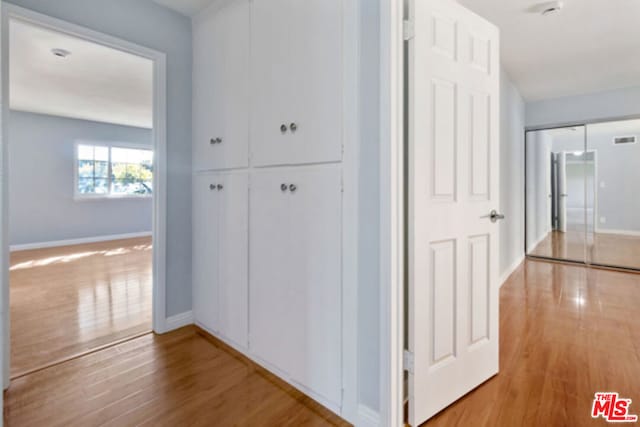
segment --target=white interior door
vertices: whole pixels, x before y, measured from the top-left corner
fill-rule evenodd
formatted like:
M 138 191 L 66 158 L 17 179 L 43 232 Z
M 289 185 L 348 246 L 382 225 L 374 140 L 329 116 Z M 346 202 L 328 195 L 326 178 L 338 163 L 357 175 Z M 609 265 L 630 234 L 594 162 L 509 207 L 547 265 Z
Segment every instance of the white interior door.
M 221 334 L 241 348 L 246 348 L 248 339 L 248 189 L 248 172 L 232 172 L 221 175 L 222 188 L 218 196 L 221 201 L 219 208 L 218 246 L 219 292 L 219 297 L 217 309 L 219 313 L 219 326 Z
M 562 233 L 567 231 L 567 203 L 568 197 L 567 190 L 567 161 L 566 152 L 560 152 L 558 155 L 558 199 L 558 213 L 559 229 Z
M 409 422 L 417 426 L 498 372 L 498 249 L 498 225 L 488 216 L 499 205 L 499 33 L 497 28 L 452 0 L 413 1 L 410 14 L 415 26 L 415 36 L 409 43 L 409 231 L 408 235 L 409 251 L 409 356 L 413 358 L 413 366 L 409 371 Z
M 223 184 L 220 174 L 208 174 L 193 176 L 193 200 L 192 204 L 193 236 L 192 250 L 193 276 L 193 308 L 195 317 L 201 325 L 213 332 L 219 332 L 218 293 L 219 276 L 218 271 L 218 232 L 220 193 L 218 186 Z

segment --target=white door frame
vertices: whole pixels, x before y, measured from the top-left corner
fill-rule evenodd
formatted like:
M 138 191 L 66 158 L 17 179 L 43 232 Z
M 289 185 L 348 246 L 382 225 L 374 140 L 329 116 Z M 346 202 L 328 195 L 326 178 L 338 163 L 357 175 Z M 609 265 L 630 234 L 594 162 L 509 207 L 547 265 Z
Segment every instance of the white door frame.
M 166 123 L 167 114 L 166 97 L 166 54 L 102 33 L 14 5 L 4 3 L 2 7 L 1 37 L 2 47 L 2 91 L 4 98 L 2 104 L 2 140 L 0 170 L 0 177 L 2 181 L 0 200 L 2 204 L 1 211 L 0 247 L 2 272 L 0 276 L 1 296 L 3 343 L 3 385 L 5 389 L 9 386 L 10 327 L 9 308 L 9 261 L 8 220 L 9 205 L 8 190 L 8 168 L 9 70 L 9 19 L 17 19 L 145 58 L 153 61 L 153 123 L 152 138 L 155 156 L 153 183 L 154 187 L 152 232 L 153 240 L 152 297 L 152 328 L 155 333 L 167 333 L 166 310 L 166 232 L 167 178 Z
M 404 425 L 403 406 L 404 393 L 403 373 L 404 325 L 404 202 L 404 78 L 405 74 L 404 59 L 404 0 L 380 0 L 380 268 L 380 426 L 400 427 Z

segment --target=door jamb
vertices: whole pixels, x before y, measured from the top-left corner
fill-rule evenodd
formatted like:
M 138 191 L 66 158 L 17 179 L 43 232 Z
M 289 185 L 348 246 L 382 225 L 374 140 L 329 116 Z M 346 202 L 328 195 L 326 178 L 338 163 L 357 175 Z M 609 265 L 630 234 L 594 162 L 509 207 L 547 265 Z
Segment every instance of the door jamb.
M 2 271 L 0 275 L 0 303 L 2 330 L 3 387 L 8 389 L 10 376 L 9 361 L 10 352 L 9 267 L 8 218 L 9 207 L 8 188 L 8 167 L 9 69 L 9 19 L 16 19 L 30 23 L 148 59 L 153 62 L 153 123 L 152 138 L 155 156 L 153 183 L 154 187 L 152 232 L 153 246 L 152 291 L 152 328 L 155 333 L 167 333 L 166 310 L 166 236 L 167 194 L 167 100 L 166 54 L 143 46 L 56 18 L 4 2 L 2 6 L 1 40 L 2 46 L 2 92 L 4 99 L 2 105 L 2 132 L 0 174 L 2 183 L 0 191 L 1 215 L 0 250 Z

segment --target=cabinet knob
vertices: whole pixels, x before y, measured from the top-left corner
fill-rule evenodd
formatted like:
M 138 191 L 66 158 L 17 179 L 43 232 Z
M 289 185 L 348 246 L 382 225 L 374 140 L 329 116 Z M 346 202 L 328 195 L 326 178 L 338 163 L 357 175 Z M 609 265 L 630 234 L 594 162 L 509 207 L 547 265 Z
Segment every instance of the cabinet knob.
M 212 138 L 210 139 L 210 143 L 211 145 L 218 144 L 222 143 L 222 139 L 218 137 L 219 138 Z
M 221 184 L 217 184 L 217 189 L 219 190 L 221 190 L 225 187 Z
M 220 137 L 216 138 L 216 142 L 217 144 L 221 144 L 222 142 L 222 138 L 218 138 Z
M 214 190 L 216 189 L 216 185 L 214 184 L 210 184 L 209 186 L 210 190 Z
M 295 192 L 297 190 L 297 186 L 295 184 L 291 184 L 289 185 L 289 189 L 291 192 Z
M 294 122 L 292 122 L 289 127 L 292 132 L 295 132 L 296 131 L 298 127 L 296 123 Z
M 282 183 L 284 184 L 281 184 L 280 189 L 281 187 L 281 191 L 286 192 L 288 188 L 287 184 L 286 183 Z
M 283 123 L 280 127 L 280 129 L 281 133 L 285 134 L 287 130 L 287 126 L 284 124 Z

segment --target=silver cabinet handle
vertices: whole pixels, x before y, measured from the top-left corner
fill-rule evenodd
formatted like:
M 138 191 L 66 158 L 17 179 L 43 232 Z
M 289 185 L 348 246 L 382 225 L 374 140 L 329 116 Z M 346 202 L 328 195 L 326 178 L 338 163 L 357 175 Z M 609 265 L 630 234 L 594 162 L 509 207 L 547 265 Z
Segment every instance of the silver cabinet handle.
M 297 131 L 298 127 L 296 123 L 295 124 L 294 122 L 290 124 L 290 130 L 293 132 Z
M 283 123 L 280 127 L 281 134 L 282 132 L 283 134 L 287 132 L 287 126 L 284 124 Z
M 222 190 L 224 187 L 222 184 L 217 184 L 217 190 Z
M 210 190 L 215 190 L 217 188 L 215 184 L 210 184 L 209 187 Z
M 297 190 L 297 186 L 295 184 L 291 184 L 289 185 L 289 189 L 291 192 L 295 192 Z
M 286 183 L 282 183 L 280 187 L 281 191 L 286 192 L 288 188 L 287 184 Z

